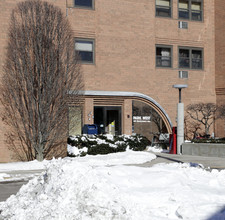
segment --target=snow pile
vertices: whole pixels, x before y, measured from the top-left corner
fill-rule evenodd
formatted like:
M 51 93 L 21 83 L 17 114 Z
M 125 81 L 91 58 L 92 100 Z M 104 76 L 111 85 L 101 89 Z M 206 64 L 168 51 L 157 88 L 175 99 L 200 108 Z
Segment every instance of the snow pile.
M 4 181 L 9 178 L 10 178 L 10 175 L 6 173 L 0 173 L 0 182 L 3 181 Z
M 164 151 L 162 148 L 163 147 L 153 146 L 148 146 L 146 150 L 150 152 L 160 153 Z
M 46 160 L 45 160 L 41 162 L 34 160 L 35 161 L 25 162 L 18 162 L 4 163 L 0 163 L 0 182 L 11 181 L 24 180 L 28 180 L 38 175 L 43 171 L 44 171 L 46 164 L 50 162 Z
M 32 180 L 26 185 L 22 187 L 17 196 L 12 196 L 2 205 L 1 209 L 3 209 L 2 216 L 6 219 L 24 220 L 33 219 L 93 219 L 93 217 L 97 219 L 111 219 L 115 218 L 118 219 L 122 218 L 127 219 L 128 213 L 121 201 L 120 195 L 116 186 L 110 183 L 105 177 L 90 166 L 83 165 L 75 161 L 58 160 L 52 162 L 45 175 Z M 107 192 L 111 192 L 109 197 Z
M 123 152 L 125 153 L 96 156 L 91 156 L 80 158 L 70 158 L 53 160 L 47 164 L 46 174 L 32 180 L 28 184 L 23 186 L 16 196 L 11 196 L 6 202 L 0 203 L 0 211 L 1 209 L 0 219 L 15 220 L 61 219 L 64 220 L 87 220 L 91 219 L 98 220 L 102 219 L 107 220 L 164 220 L 169 219 L 173 220 L 184 219 L 205 220 L 214 215 L 220 217 L 217 219 L 225 219 L 225 215 L 219 210 L 223 210 L 225 202 L 225 171 L 221 171 L 213 170 L 209 172 L 201 168 L 193 167 L 193 164 L 180 164 L 176 163 L 168 164 L 159 164 L 152 167 L 145 168 L 141 167 L 120 165 L 124 161 L 131 163 L 130 159 L 138 161 L 139 157 L 144 161 L 148 155 L 150 161 L 152 158 L 152 154 L 145 152 Z
M 18 162 L 4 163 L 0 163 L 0 172 L 4 172 L 14 170 L 27 170 L 29 167 L 29 170 L 40 170 L 45 168 L 45 166 L 48 162 L 49 161 L 45 160 L 41 162 L 40 162 L 36 160 L 32 161 L 26 162 Z
M 67 145 L 67 151 L 69 155 L 79 156 L 80 155 L 84 152 L 85 153 L 89 152 L 88 151 L 88 148 L 86 147 L 84 147 L 80 149 L 77 147 L 69 145 Z
M 11 181 L 24 180 L 28 180 L 36 176 L 44 170 L 46 165 L 48 162 L 49 161 L 45 160 L 42 162 L 40 162 L 36 160 L 28 162 L 18 162 L 4 163 L 0 163 L 0 182 Z
M 127 152 L 111 153 L 113 154 L 101 155 L 94 156 L 92 155 L 88 155 L 84 157 L 73 158 L 75 159 L 81 163 L 91 164 L 93 166 L 106 166 L 132 164 L 139 164 L 143 163 L 156 159 L 156 155 L 150 153 L 142 152 L 136 152 L 129 150 L 125 151 Z

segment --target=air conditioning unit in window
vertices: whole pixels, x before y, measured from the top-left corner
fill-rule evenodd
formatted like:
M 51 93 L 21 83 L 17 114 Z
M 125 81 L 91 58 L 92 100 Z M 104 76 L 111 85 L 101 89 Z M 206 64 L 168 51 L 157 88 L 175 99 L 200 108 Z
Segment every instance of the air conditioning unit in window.
M 188 29 L 188 22 L 180 21 L 178 21 L 178 27 L 181 29 Z
M 187 79 L 188 77 L 188 71 L 179 71 L 179 78 Z

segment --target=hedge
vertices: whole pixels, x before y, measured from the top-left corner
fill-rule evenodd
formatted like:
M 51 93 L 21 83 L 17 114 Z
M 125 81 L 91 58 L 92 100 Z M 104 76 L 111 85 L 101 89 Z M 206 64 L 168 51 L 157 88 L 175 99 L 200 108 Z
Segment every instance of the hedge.
M 200 138 L 202 139 L 194 139 L 190 142 L 197 143 L 212 143 L 225 144 L 225 138 L 211 139 L 206 139 Z
M 121 135 L 117 136 L 109 135 L 79 135 L 75 136 L 70 136 L 68 139 L 68 145 L 67 150 L 68 156 L 72 157 L 89 155 L 106 154 L 126 151 L 128 149 L 135 151 L 141 151 L 145 150 L 147 146 L 151 145 L 151 142 L 145 137 L 141 135 Z

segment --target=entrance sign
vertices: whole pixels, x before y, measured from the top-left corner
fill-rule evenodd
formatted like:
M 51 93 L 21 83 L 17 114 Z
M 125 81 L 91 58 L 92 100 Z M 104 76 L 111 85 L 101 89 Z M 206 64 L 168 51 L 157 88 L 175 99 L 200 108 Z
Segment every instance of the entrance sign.
M 151 122 L 151 116 L 133 116 L 133 122 Z

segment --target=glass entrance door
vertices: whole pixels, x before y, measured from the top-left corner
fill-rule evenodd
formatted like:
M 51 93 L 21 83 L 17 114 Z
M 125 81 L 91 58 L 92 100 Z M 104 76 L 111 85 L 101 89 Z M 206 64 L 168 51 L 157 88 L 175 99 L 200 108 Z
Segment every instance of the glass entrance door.
M 121 134 L 121 107 L 107 106 L 97 106 L 95 107 L 94 108 L 94 123 L 98 125 L 98 129 L 100 134 L 108 134 L 117 135 Z

